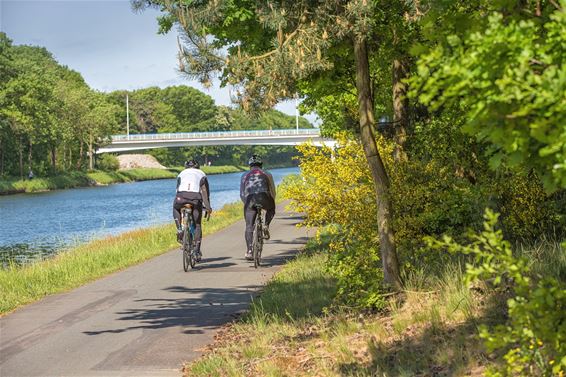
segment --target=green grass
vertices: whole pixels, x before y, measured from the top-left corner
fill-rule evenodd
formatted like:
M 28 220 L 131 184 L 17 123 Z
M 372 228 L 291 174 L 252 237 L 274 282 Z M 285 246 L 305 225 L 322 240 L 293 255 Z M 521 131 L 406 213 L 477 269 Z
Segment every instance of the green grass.
M 12 178 L 0 180 L 0 194 L 32 192 L 46 191 L 50 190 L 86 186 L 96 183 L 85 173 L 81 172 L 69 172 L 71 173 L 62 174 L 54 177 L 38 178 L 31 180 L 21 180 Z
M 325 269 L 326 251 L 324 243 L 316 244 L 311 240 L 306 252 L 286 265 L 266 286 L 261 296 L 254 301 L 246 315 L 221 333 L 210 352 L 184 368 L 185 376 L 382 376 L 386 377 L 423 375 L 476 376 L 485 375 L 486 368 L 499 362 L 496 355 L 488 354 L 478 336 L 478 325 L 504 324 L 506 317 L 506 293 L 494 291 L 485 284 L 475 282 L 472 289 L 464 282 L 465 260 L 448 261 L 436 269 L 427 266 L 405 274 L 403 294 L 390 296 L 385 312 L 361 311 L 342 306 L 333 300 L 336 291 L 333 280 Z M 566 272 L 566 256 L 559 242 L 543 241 L 518 248 L 518 253 L 529 258 L 534 276 L 552 276 L 563 280 Z
M 241 172 L 248 170 L 246 166 L 228 165 L 212 165 L 210 166 L 203 166 L 199 167 L 208 175 L 221 174 Z M 177 174 L 184 170 L 184 167 L 180 166 L 174 166 L 167 169 Z
M 173 225 L 168 225 L 132 231 L 117 236 L 95 241 L 67 250 L 48 260 L 21 267 L 14 266 L 0 271 L 0 314 L 4 314 L 13 310 L 20 306 L 33 302 L 48 295 L 65 291 L 79 286 L 111 273 L 142 262 L 157 255 L 162 254 L 177 246 L 175 238 L 175 230 Z M 242 209 L 240 204 L 231 204 L 214 213 L 210 220 L 203 225 L 203 233 L 207 235 L 227 226 L 241 218 Z
M 78 171 L 60 174 L 52 177 L 37 177 L 32 180 L 22 180 L 14 178 L 0 179 L 0 194 L 28 193 L 70 188 L 119 183 L 160 179 L 168 179 L 175 178 L 178 173 L 184 169 L 181 167 L 175 167 L 167 169 L 145 168 L 128 169 L 115 171 L 104 171 L 96 170 L 88 172 L 82 172 Z M 243 166 L 206 166 L 201 169 L 207 174 L 219 174 L 239 172 L 246 170 Z
M 447 264 L 435 277 L 423 278 L 422 272 L 416 271 L 406 276 L 406 290 L 401 296 L 390 296 L 388 309 L 382 313 L 355 310 L 335 302 L 336 286 L 325 267 L 326 255 L 323 245 L 316 245 L 311 241 L 308 249 L 323 251 L 303 253 L 283 267 L 267 285 L 260 297 L 254 300 L 247 314 L 219 336 L 211 351 L 184 368 L 186 376 L 403 376 L 426 375 L 480 375 L 490 361 L 485 358 L 485 351 L 477 337 L 477 324 L 484 322 L 491 309 L 491 301 L 474 294 L 463 282 L 463 268 L 457 263 Z
M 269 362 L 274 349 L 282 342 L 288 345 L 297 344 L 295 339 L 301 336 L 303 327 L 308 327 L 312 320 L 322 313 L 324 308 L 330 305 L 335 295 L 336 289 L 334 281 L 325 271 L 325 256 L 321 254 L 302 254 L 284 266 L 266 286 L 262 294 L 252 302 L 250 309 L 243 319 L 232 327 L 223 344 L 196 362 L 185 366 L 186 375 L 205 376 L 222 376 L 273 375 L 290 375 L 286 373 L 280 374 L 282 370 L 278 362 L 274 363 Z

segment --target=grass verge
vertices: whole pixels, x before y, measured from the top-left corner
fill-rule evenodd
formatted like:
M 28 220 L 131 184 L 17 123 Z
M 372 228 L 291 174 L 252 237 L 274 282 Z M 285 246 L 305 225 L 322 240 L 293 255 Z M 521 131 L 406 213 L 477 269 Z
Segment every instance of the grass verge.
M 138 181 L 175 178 L 178 173 L 184 169 L 181 167 L 175 167 L 168 169 L 144 168 L 129 169 L 109 172 L 110 171 L 100 171 L 82 172 L 78 171 L 66 173 L 51 177 L 39 178 L 35 178 L 32 180 L 22 180 L 14 178 L 0 179 L 0 195 L 48 191 L 58 189 L 62 189 L 119 183 Z M 245 167 L 228 165 L 226 166 L 205 166 L 201 169 L 208 175 L 240 172 L 246 170 Z
M 243 166 L 231 165 L 212 165 L 210 166 L 202 166 L 199 168 L 208 175 L 220 174 L 233 173 L 241 172 L 247 170 L 247 167 Z M 181 166 L 177 166 L 168 169 L 178 174 L 185 168 Z
M 176 174 L 168 170 L 152 168 L 138 168 L 134 169 L 121 170 L 113 172 L 96 171 L 87 173 L 89 177 L 98 184 L 108 184 L 125 182 L 140 181 L 162 179 L 168 179 L 175 178 Z
M 175 238 L 175 230 L 173 225 L 161 226 L 127 232 L 117 236 L 93 241 L 60 253 L 54 258 L 22 267 L 13 266 L 9 268 L 0 270 L 0 315 L 12 311 L 18 307 L 38 300 L 48 295 L 65 291 L 77 287 L 106 275 L 120 270 L 166 252 L 177 246 Z M 210 234 L 231 224 L 241 218 L 242 214 L 241 204 L 230 204 L 215 212 L 209 221 L 203 224 L 204 235 Z
M 497 296 L 488 286 L 476 285 L 471 289 L 463 282 L 464 266 L 455 262 L 446 264 L 442 271 L 432 274 L 428 271 L 414 271 L 405 278 L 405 291 L 400 295 L 390 297 L 387 310 L 380 313 L 356 310 L 338 305 L 334 300 L 336 286 L 325 268 L 326 253 L 324 247 L 311 242 L 307 251 L 286 265 L 265 288 L 264 292 L 252 304 L 248 314 L 219 331 L 213 344 L 207 348 L 201 358 L 184 366 L 184 376 L 465 376 L 484 376 L 488 367 L 497 364 L 498 355 L 488 354 L 477 334 L 479 324 L 494 325 L 505 321 L 505 297 Z M 550 255 L 555 255 L 556 247 L 545 245 L 529 253 L 539 253 L 547 266 L 540 266 L 541 270 L 545 270 L 564 258 L 556 254 L 554 261 L 547 261 Z
M 0 195 L 29 192 L 35 192 L 52 190 L 93 185 L 95 183 L 85 172 L 71 172 L 53 177 L 41 178 L 36 178 L 32 180 L 26 180 L 10 179 L 0 180 Z

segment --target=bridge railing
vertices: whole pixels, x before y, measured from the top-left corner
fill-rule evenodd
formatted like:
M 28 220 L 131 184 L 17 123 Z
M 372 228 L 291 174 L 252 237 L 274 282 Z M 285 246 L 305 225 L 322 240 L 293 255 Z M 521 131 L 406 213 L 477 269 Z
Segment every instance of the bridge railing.
M 285 136 L 299 135 L 302 136 L 311 136 L 315 137 L 320 136 L 320 130 L 316 128 L 311 129 L 287 129 L 265 130 L 252 130 L 230 131 L 199 132 L 183 133 L 164 133 L 146 134 L 112 135 L 112 142 L 127 141 L 163 140 L 192 139 L 223 138 L 246 137 L 262 137 Z

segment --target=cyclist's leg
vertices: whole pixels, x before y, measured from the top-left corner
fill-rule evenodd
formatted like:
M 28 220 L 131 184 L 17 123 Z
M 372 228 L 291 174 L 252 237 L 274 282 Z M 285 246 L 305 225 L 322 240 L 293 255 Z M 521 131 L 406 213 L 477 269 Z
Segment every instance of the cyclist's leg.
M 182 243 L 181 216 L 180 210 L 185 203 L 183 201 L 182 197 L 178 196 L 177 195 L 173 202 L 173 216 L 177 230 L 177 241 Z
M 270 237 L 269 226 L 275 214 L 275 204 L 273 198 L 269 194 L 265 193 L 260 193 L 262 194 L 258 194 L 258 201 L 262 206 L 265 211 L 265 222 L 263 230 L 263 237 L 268 240 Z
M 194 235 L 195 239 L 195 252 L 200 256 L 196 258 L 198 259 L 200 258 L 201 251 L 202 229 L 202 211 L 203 209 L 201 200 L 195 200 L 193 203 L 193 209 L 192 213 L 195 226 L 195 231 Z
M 253 235 L 253 230 L 255 219 L 257 214 L 255 209 L 252 207 L 255 203 L 254 195 L 249 195 L 246 200 L 244 207 L 244 216 L 246 225 L 245 232 L 245 238 L 247 250 L 246 251 L 246 256 L 248 257 L 252 249 Z

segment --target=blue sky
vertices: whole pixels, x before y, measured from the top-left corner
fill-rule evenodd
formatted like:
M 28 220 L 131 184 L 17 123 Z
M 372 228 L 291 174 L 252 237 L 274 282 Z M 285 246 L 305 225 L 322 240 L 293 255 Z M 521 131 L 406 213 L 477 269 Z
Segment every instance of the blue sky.
M 230 105 L 228 89 L 216 86 L 210 89 L 205 89 L 197 83 L 181 76 L 177 70 L 177 51 L 176 32 L 173 31 L 166 35 L 158 35 L 156 18 L 159 14 L 157 10 L 150 9 L 140 13 L 132 12 L 129 0 L 0 0 L 0 29 L 16 44 L 36 45 L 46 47 L 54 56 L 58 62 L 80 72 L 86 81 L 92 88 L 106 92 L 119 89 L 132 90 L 152 86 L 190 85 L 203 91 L 215 99 L 218 105 Z M 293 115 L 295 111 L 293 101 L 276 106 L 280 110 Z

